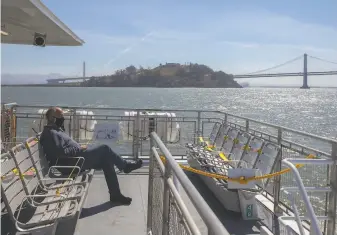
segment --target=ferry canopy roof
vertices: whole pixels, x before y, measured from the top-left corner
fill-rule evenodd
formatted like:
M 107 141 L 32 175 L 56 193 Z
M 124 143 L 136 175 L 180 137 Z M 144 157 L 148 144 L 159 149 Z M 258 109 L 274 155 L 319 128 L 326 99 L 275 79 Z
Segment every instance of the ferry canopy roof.
M 54 46 L 80 46 L 85 42 L 76 35 L 62 22 L 39 0 L 1 0 L 1 43 L 33 45 L 35 40 L 36 35 L 44 35 L 45 39 L 45 45 Z

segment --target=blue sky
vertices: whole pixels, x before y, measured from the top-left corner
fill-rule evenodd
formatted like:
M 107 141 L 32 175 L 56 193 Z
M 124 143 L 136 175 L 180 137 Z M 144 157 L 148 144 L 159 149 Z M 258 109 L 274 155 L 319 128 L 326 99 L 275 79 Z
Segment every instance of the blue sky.
M 125 0 L 121 1 L 107 0 L 44 0 L 45 4 L 80 37 L 86 42 L 83 47 L 72 47 L 62 48 L 52 47 L 40 48 L 28 46 L 2 45 L 2 73 L 19 74 L 42 74 L 57 73 L 67 76 L 80 76 L 82 71 L 82 60 L 87 62 L 87 75 L 110 74 L 131 64 L 137 66 L 150 67 L 167 62 L 189 62 L 206 64 L 214 69 L 236 74 L 243 74 L 274 66 L 306 53 L 324 59 L 337 62 L 337 0 L 286 0 L 280 1 L 268 0 L 237 0 L 233 1 L 217 0 L 206 1 L 196 0 L 165 0 Z M 301 84 L 301 78 L 267 78 L 248 81 L 252 84 Z M 337 70 L 337 64 L 330 64 L 309 58 L 309 71 Z M 337 86 L 337 75 L 310 79 L 311 84 L 323 84 Z M 294 63 L 269 72 L 301 72 L 303 62 L 299 60 Z

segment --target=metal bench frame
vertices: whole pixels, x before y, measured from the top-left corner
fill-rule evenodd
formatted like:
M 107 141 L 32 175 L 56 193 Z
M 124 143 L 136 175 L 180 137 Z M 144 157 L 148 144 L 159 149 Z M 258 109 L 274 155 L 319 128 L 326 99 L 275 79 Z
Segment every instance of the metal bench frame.
M 35 169 L 35 176 L 38 182 L 35 186 L 40 188 L 46 192 L 50 192 L 55 193 L 55 189 L 64 189 L 75 186 L 75 189 L 81 188 L 81 195 L 71 195 L 65 196 L 61 194 L 60 199 L 49 201 L 48 200 L 55 198 L 55 194 L 52 195 L 44 194 L 33 195 L 35 194 L 29 194 L 25 185 L 25 180 L 20 177 L 22 189 L 25 193 L 23 200 L 19 207 L 17 216 L 15 217 L 9 201 L 8 202 L 3 186 L 1 192 L 5 206 L 11 219 L 15 224 L 16 229 L 20 232 L 39 232 L 43 229 L 51 229 L 51 233 L 63 235 L 64 234 L 69 233 L 69 229 L 75 230 L 76 224 L 78 220 L 88 192 L 88 190 L 94 174 L 94 170 L 80 173 L 81 167 L 75 166 L 66 166 L 70 168 L 78 169 L 78 173 L 72 178 L 62 176 L 60 177 L 54 177 L 51 173 L 51 169 L 57 169 L 60 165 L 52 167 L 49 167 L 44 155 L 43 151 L 39 151 L 39 157 L 45 161 L 41 162 L 41 170 L 39 171 L 33 156 L 34 153 L 29 144 L 31 141 L 36 139 L 35 137 L 31 137 L 23 144 L 15 147 L 24 147 L 27 152 L 27 158 L 29 158 L 31 162 L 31 168 Z M 55 219 L 46 225 L 47 224 L 41 225 L 38 224 L 34 227 L 30 228 L 26 228 L 24 224 L 20 223 L 17 219 L 21 212 L 24 200 L 32 207 L 45 206 L 57 203 L 73 202 L 75 206 L 73 206 L 74 214 L 70 217 L 66 217 L 65 221 L 63 217 Z M 25 172 L 21 172 L 19 164 L 16 160 L 14 151 L 15 148 L 5 154 L 11 156 L 7 161 L 13 161 L 13 169 L 16 168 L 19 173 L 19 176 L 23 176 Z M 48 172 L 45 176 L 42 172 L 43 168 L 48 168 Z M 35 199 L 47 198 L 47 201 L 40 202 Z M 56 181 L 52 186 L 48 185 L 47 181 Z M 82 178 L 82 182 L 76 182 L 76 178 Z M 82 166 L 85 158 L 77 157 L 74 159 L 83 159 Z
M 220 170 L 236 167 L 232 164 L 230 166 L 231 159 L 226 163 L 218 156 L 218 152 L 216 150 L 213 154 L 202 146 L 198 145 L 200 146 L 188 147 L 188 161 L 191 166 L 213 173 L 224 174 Z M 238 189 L 228 189 L 228 183 L 225 181 L 220 179 L 220 180 L 203 176 L 200 176 L 201 178 L 215 195 L 218 197 L 219 201 L 223 204 L 226 209 L 233 211 L 239 212 L 241 211 L 240 206 L 238 193 Z M 269 173 L 272 172 L 275 167 L 277 161 L 280 156 L 281 147 L 269 142 L 265 141 L 261 147 L 262 151 L 257 155 L 254 163 L 252 167 L 254 168 L 259 160 L 259 158 L 263 153 L 263 149 L 269 145 L 277 146 L 278 150 L 275 158 L 274 159 L 273 164 Z M 270 180 L 266 180 L 262 185 L 256 184 L 257 185 L 256 189 L 251 189 L 239 190 L 241 191 L 251 193 L 257 193 L 263 190 L 264 187 L 266 187 Z M 235 160 L 237 168 L 241 166 L 244 161 L 242 162 L 244 156 L 247 151 L 248 150 L 244 150 L 239 160 Z M 225 154 L 230 158 L 235 145 L 233 145 L 230 152 Z M 217 136 L 217 138 L 224 138 L 228 133 L 231 129 L 235 129 L 237 128 L 229 127 L 227 133 L 223 137 Z M 238 133 L 243 133 L 247 134 L 251 137 L 251 134 L 237 129 L 238 131 Z M 247 143 L 249 146 L 249 142 L 254 138 L 250 138 Z M 229 198 L 230 196 L 231 200 L 226 200 L 223 198 Z M 222 147 L 225 142 L 224 140 Z M 230 201 L 232 203 L 227 203 Z
M 50 201 L 44 201 L 37 205 L 30 202 L 36 198 L 48 199 L 56 195 L 27 195 L 25 189 L 20 172 L 19 171 L 19 176 L 15 175 L 12 171 L 17 167 L 13 158 L 11 158 L 1 164 L 1 196 L 4 202 L 6 210 L 15 225 L 16 229 L 20 232 L 31 232 L 29 233 L 37 232 L 44 229 L 56 226 L 57 223 L 61 220 L 65 220 L 70 219 L 75 216 L 79 206 L 78 201 L 70 198 L 65 198 L 61 196 L 61 199 Z M 67 206 L 70 208 L 65 210 L 67 211 L 71 209 L 71 214 L 66 213 L 58 217 L 50 219 L 46 219 L 36 222 L 32 225 L 25 223 L 19 221 L 19 217 L 23 209 L 43 207 L 45 211 L 48 211 L 48 207 L 53 205 L 61 210 Z M 9 182 L 4 182 L 4 176 L 8 175 L 8 173 L 14 174 L 13 178 L 10 179 Z M 32 216 L 38 215 L 35 213 L 31 215 L 28 221 L 34 217 Z M 54 232 L 56 228 L 52 228 L 52 232 Z M 75 205 L 72 207 L 69 205 L 71 204 Z M 24 203 L 28 201 L 28 204 Z M 23 208 L 24 204 L 26 206 Z M 19 197 L 16 199 L 14 198 Z

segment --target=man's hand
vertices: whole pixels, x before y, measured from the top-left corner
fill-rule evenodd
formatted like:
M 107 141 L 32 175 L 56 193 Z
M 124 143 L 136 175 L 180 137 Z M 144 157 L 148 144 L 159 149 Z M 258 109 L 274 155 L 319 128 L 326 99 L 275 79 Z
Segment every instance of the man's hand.
M 87 145 L 81 145 L 81 149 L 84 150 L 88 149 L 87 148 Z

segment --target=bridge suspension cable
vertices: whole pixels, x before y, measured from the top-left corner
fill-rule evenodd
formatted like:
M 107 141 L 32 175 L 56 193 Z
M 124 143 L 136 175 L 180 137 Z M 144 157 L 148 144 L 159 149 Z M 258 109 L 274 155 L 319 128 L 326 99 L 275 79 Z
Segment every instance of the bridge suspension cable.
M 281 67 L 287 64 L 293 63 L 293 62 L 298 60 L 304 57 L 303 56 L 302 54 L 301 56 L 299 56 L 295 58 L 290 60 L 278 65 L 271 67 L 267 69 L 260 70 L 253 72 L 245 74 L 243 75 L 251 75 L 261 73 L 274 69 Z
M 333 64 L 337 65 L 337 62 L 335 62 L 323 59 L 313 56 L 308 55 L 308 57 L 319 60 L 324 62 Z

